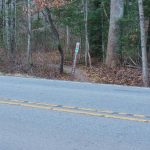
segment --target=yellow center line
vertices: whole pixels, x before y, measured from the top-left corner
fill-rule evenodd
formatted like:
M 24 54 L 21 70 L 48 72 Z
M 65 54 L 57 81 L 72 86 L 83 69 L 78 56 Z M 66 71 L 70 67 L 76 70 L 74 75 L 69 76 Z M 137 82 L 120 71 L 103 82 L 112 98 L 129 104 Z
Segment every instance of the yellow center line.
M 124 113 L 118 112 L 118 113 L 111 111 L 104 111 L 91 108 L 83 108 L 71 106 L 66 106 L 54 104 L 36 102 L 32 102 L 28 101 L 19 100 L 1 99 L 0 97 L 0 104 L 14 105 L 19 106 L 34 108 L 41 109 L 51 110 L 55 111 L 64 112 L 72 113 L 85 115 L 94 116 L 106 118 L 118 119 L 123 120 L 133 121 L 140 122 L 150 123 L 150 120 L 148 119 L 147 119 L 149 116 L 146 118 L 146 116 L 137 114 L 132 114 L 129 116 L 126 115 L 129 113 Z

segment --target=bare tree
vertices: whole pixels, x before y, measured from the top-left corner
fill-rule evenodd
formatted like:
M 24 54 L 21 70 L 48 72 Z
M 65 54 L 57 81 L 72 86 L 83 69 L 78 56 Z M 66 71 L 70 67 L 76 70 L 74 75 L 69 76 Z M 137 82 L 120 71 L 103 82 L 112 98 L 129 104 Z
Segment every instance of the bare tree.
M 70 32 L 68 24 L 66 27 L 66 53 L 68 53 L 70 44 Z
M 54 37 L 56 41 L 59 53 L 60 53 L 61 60 L 60 61 L 60 73 L 63 73 L 64 61 L 64 54 L 61 44 L 59 34 L 53 22 L 53 20 L 51 14 L 50 8 L 46 7 L 45 9 L 46 15 L 44 14 L 47 18 L 50 25 L 52 31 L 55 37 Z
M 144 87 L 145 85 L 146 87 L 149 86 L 148 73 L 148 69 L 147 58 L 146 43 L 145 29 L 144 24 L 144 17 L 143 4 L 143 0 L 138 0 L 139 10 L 140 25 L 141 37 L 141 42 L 142 58 L 142 62 L 143 78 Z
M 7 1 L 3 0 L 3 6 L 4 4 L 3 8 L 4 10 L 3 17 L 3 25 L 5 28 L 5 33 L 3 37 L 4 37 L 5 45 L 6 48 L 8 53 L 9 58 L 10 58 L 14 59 L 16 47 L 16 0 L 9 0 Z
M 124 0 L 111 0 L 110 9 L 111 9 L 110 16 L 109 34 L 108 37 L 107 52 L 106 57 L 106 65 L 110 67 L 115 67 L 117 64 L 118 59 L 117 58 L 117 52 L 119 48 L 118 38 L 119 34 L 119 27 L 118 23 L 119 19 L 121 19 L 123 17 L 124 7 Z
M 10 10 L 10 2 L 6 1 L 5 2 L 5 39 L 6 43 L 5 41 L 6 45 L 5 43 L 6 46 L 5 46 L 7 50 L 8 55 L 10 58 L 10 48 L 11 50 L 10 43 L 10 38 L 11 40 L 10 35 L 11 37 L 10 32 L 10 21 L 11 23 L 10 18 L 10 12 L 9 14 Z
M 87 67 L 88 65 L 88 61 L 91 68 L 91 59 L 89 49 L 89 45 L 88 30 L 88 0 L 83 0 L 83 5 L 84 15 L 85 29 L 85 63 Z
M 1 8 L 2 20 L 2 24 L 1 24 L 3 31 L 3 43 L 5 40 L 5 34 L 4 30 L 5 26 L 5 0 L 2 0 L 1 5 L 2 5 Z
M 14 57 L 15 56 L 16 46 L 16 0 L 11 0 L 11 24 L 10 22 L 11 30 L 11 44 L 10 42 L 11 46 L 11 53 Z
M 29 66 L 32 62 L 31 53 L 31 1 L 29 0 L 27 0 L 27 9 L 28 7 L 27 11 L 28 9 L 27 13 L 28 25 L 28 33 L 27 46 L 27 63 Z

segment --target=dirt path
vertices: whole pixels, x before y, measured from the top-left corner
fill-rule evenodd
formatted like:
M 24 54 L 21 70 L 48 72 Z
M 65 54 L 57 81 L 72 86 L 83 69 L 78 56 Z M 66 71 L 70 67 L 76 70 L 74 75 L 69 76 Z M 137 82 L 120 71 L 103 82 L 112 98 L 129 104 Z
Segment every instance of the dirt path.
M 75 80 L 83 82 L 85 82 L 89 81 L 89 80 L 85 73 L 81 70 L 77 68 L 76 68 L 74 76 Z M 64 72 L 69 73 L 71 73 L 72 67 L 68 66 L 64 66 Z
M 75 71 L 75 73 L 73 77 L 72 76 L 72 80 L 74 80 L 82 82 L 88 82 L 89 80 L 85 72 L 78 68 L 76 68 Z M 71 77 L 72 66 L 70 66 L 64 65 L 64 73 L 70 74 Z M 59 65 L 55 64 L 50 64 L 50 67 L 54 68 L 52 67 L 59 69 Z

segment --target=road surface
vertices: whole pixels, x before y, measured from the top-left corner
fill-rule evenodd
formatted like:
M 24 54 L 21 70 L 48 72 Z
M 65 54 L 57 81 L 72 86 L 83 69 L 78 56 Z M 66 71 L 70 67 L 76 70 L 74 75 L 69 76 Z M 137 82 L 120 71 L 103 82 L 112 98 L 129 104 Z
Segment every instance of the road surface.
M 76 150 L 149 150 L 150 148 L 150 89 L 146 88 L 130 87 L 123 86 L 109 85 L 60 81 L 41 79 L 4 76 L 0 76 L 0 150 Z

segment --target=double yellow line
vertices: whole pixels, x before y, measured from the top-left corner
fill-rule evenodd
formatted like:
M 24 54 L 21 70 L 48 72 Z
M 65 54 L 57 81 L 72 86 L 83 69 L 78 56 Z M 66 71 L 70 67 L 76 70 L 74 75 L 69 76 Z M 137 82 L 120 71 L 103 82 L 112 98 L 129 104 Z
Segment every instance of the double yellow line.
M 14 105 L 19 106 L 34 108 L 40 109 L 44 109 L 54 111 L 64 112 L 71 113 L 86 115 L 100 117 L 116 119 L 132 121 L 141 122 L 150 123 L 150 116 L 143 115 L 139 114 L 131 114 L 119 112 L 115 112 L 107 110 L 100 110 L 92 108 L 84 108 L 72 106 L 68 106 L 53 104 L 37 102 L 26 101 L 22 100 L 16 100 L 0 98 L 0 104 Z

